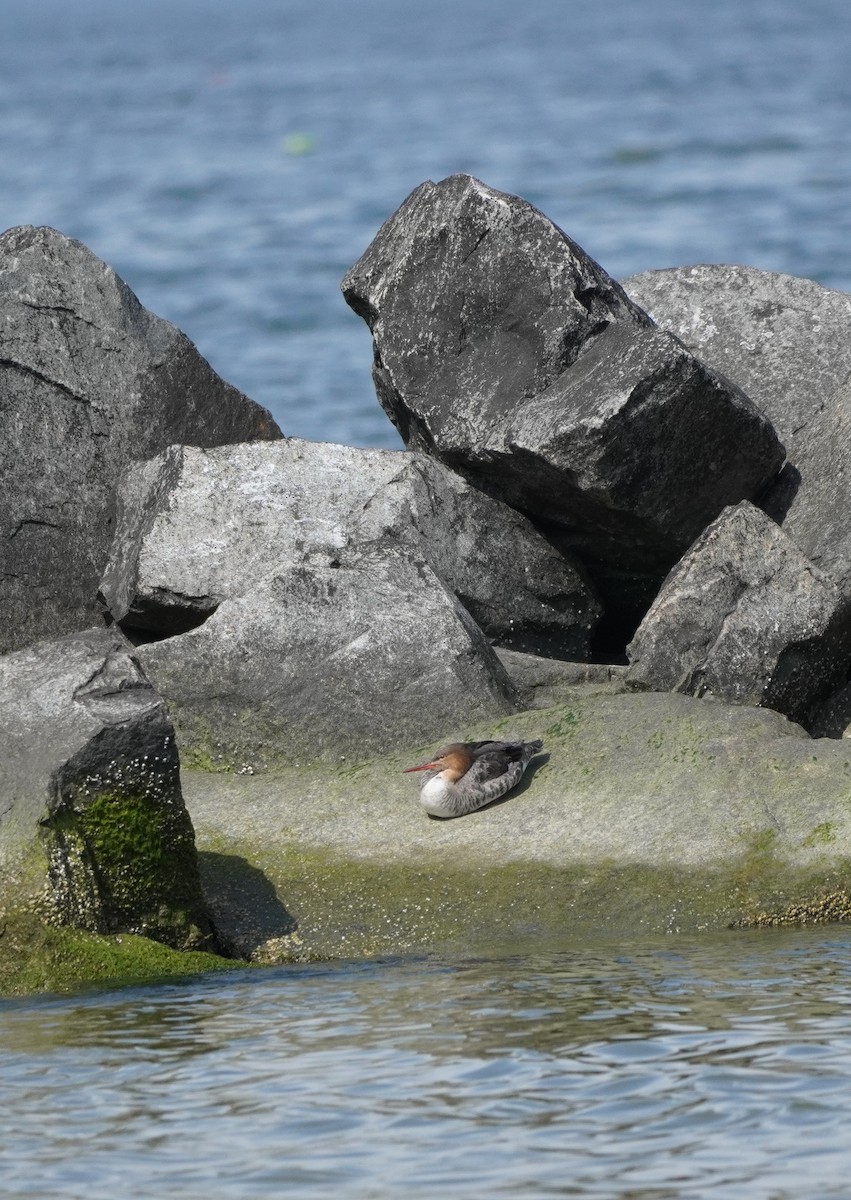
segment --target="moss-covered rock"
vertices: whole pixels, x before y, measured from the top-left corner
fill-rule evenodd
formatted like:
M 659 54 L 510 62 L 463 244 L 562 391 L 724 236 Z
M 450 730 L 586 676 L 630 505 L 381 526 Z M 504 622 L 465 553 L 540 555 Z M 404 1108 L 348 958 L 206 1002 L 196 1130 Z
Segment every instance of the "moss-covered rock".
M 47 851 L 49 890 L 53 910 L 59 922 L 102 933 L 122 931 L 141 934 L 177 948 L 210 948 L 213 939 L 200 887 L 193 829 L 180 791 L 178 758 L 172 737 L 165 736 L 159 754 L 112 758 L 103 755 L 103 741 L 99 746 L 102 767 L 87 764 L 88 753 L 66 765 L 57 782 L 56 796 L 42 824 L 42 837 Z
M 469 949 L 580 937 L 720 929 L 733 925 L 844 919 L 851 910 L 851 747 L 845 742 L 811 741 L 801 729 L 774 712 L 662 694 L 607 695 L 577 687 L 567 702 L 551 709 L 525 712 L 484 727 L 447 730 L 447 737 L 542 736 L 546 751 L 507 800 L 457 821 L 431 821 L 418 806 L 416 789 L 401 768 L 420 760 L 429 747 L 415 747 L 382 760 L 306 766 L 253 776 L 185 774 L 184 792 L 197 832 L 205 890 L 218 928 L 246 954 L 259 959 L 411 952 L 462 943 Z
M 141 671 L 120 631 L 101 628 L 43 643 L 0 658 L 0 705 L 4 714 L 4 753 L 0 762 L 0 902 L 8 911 L 37 900 L 39 914 L 54 923 L 101 933 L 139 933 L 180 949 L 214 949 L 215 941 L 199 881 L 192 826 L 183 801 L 173 727 L 162 702 Z M 0 938 L 0 958 L 7 949 Z
M 99 935 L 86 931 L 50 925 L 36 907 L 23 905 L 5 910 L 0 920 L 0 996 L 72 991 L 94 985 L 115 986 L 184 976 L 204 971 L 230 969 L 238 965 L 232 960 L 203 952 L 182 953 L 150 939 L 130 934 Z

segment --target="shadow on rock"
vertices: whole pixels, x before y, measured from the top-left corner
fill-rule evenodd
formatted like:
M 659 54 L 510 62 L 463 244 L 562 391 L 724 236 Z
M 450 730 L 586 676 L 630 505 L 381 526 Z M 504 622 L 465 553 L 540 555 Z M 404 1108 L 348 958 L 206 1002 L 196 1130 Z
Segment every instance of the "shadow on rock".
M 198 859 L 203 890 L 216 931 L 218 940 L 224 951 L 234 957 L 252 961 L 272 962 L 292 957 L 297 945 L 297 922 L 281 902 L 273 885 L 262 871 L 240 856 L 209 852 L 199 852 Z

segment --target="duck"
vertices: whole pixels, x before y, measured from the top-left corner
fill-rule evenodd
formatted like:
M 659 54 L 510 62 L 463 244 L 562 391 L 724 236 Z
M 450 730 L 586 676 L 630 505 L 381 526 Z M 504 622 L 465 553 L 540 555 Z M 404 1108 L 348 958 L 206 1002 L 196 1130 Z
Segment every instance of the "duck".
M 519 782 L 533 756 L 544 747 L 540 739 L 532 741 L 497 741 L 455 742 L 446 746 L 426 763 L 404 769 L 404 773 L 431 772 L 421 782 L 420 803 L 430 816 L 445 819 L 466 815 L 481 808 L 506 794 Z

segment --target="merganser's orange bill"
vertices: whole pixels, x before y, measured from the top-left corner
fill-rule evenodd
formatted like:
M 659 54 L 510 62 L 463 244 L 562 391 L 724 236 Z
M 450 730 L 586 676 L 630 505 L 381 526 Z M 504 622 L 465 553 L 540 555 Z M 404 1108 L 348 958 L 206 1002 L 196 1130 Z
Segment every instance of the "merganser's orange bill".
M 409 773 L 431 769 L 435 769 L 440 765 L 435 762 L 430 762 L 419 766 L 403 769 L 403 773 Z

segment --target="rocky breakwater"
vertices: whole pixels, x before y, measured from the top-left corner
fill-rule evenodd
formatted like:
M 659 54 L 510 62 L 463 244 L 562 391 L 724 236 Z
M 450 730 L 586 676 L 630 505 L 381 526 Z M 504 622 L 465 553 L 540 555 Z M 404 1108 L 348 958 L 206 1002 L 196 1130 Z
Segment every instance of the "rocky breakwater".
M 409 446 L 436 456 L 478 486 L 527 514 L 563 549 L 583 562 L 603 597 L 614 643 L 641 618 L 667 572 L 723 506 L 756 497 L 783 465 L 784 450 L 767 416 L 732 382 L 708 367 L 649 317 L 597 263 L 533 206 L 464 175 L 421 185 L 388 220 L 343 281 L 344 298 L 371 326 L 375 355 L 374 378 L 379 399 Z
M 449 463 L 478 487 L 509 502 L 587 572 L 604 608 L 591 652 L 629 660 L 628 685 L 772 707 L 817 732 L 839 733 L 851 659 L 851 569 L 847 549 L 847 349 L 851 299 L 807 281 L 742 268 L 708 267 L 649 272 L 621 286 L 548 219 L 523 200 L 496 191 L 465 175 L 419 186 L 386 223 L 343 281 L 344 296 L 372 329 L 377 396 L 409 445 Z
M 0 596 L 3 612 L 0 667 L 4 743 L 0 759 L 0 929 L 0 987 L 37 987 L 96 976 L 186 970 L 187 959 L 165 948 L 211 950 L 217 945 L 199 883 L 192 826 L 182 798 L 174 730 L 161 698 L 150 686 L 119 629 L 106 630 L 97 590 L 115 532 L 116 488 L 134 461 L 147 459 L 177 441 L 201 446 L 282 436 L 269 413 L 219 378 L 181 332 L 143 308 L 126 284 L 81 244 L 51 229 L 21 227 L 0 236 L 0 497 Z M 54 926 L 82 932 L 64 937 Z
M 844 460 L 835 454 L 845 382 L 831 347 L 847 341 L 847 302 L 817 285 L 738 270 L 734 318 L 702 337 L 700 289 L 689 312 L 677 275 L 621 286 L 532 205 L 462 175 L 417 188 L 343 280 L 344 295 L 373 331 L 377 396 L 407 443 L 406 451 L 361 450 L 282 437 L 264 412 L 217 380 L 178 333 L 143 311 L 105 266 L 57 234 L 14 234 L 9 244 L 61 246 L 57 296 L 75 296 L 75 270 L 116 303 L 107 338 L 95 308 L 79 321 L 39 300 L 39 335 L 11 373 L 9 437 L 28 440 L 21 375 L 41 386 L 79 353 L 68 337 L 101 330 L 88 353 L 95 382 L 100 352 L 115 408 L 107 429 L 73 426 L 88 448 L 80 476 L 53 477 L 43 429 L 43 481 L 20 450 L 10 542 L 36 531 L 22 495 L 79 515 L 93 477 L 101 478 L 98 539 L 64 560 L 44 533 L 44 618 L 33 593 L 3 664 L 20 728 L 0 792 L 0 833 L 10 873 L 53 919 L 109 934 L 131 929 L 174 945 L 217 945 L 250 959 L 383 952 L 467 938 L 561 937 L 579 930 L 649 932 L 849 916 L 851 755 L 842 739 L 814 741 L 809 732 L 842 732 L 851 658 L 849 590 L 826 471 L 843 497 Z M 453 823 L 427 820 L 403 771 L 449 740 L 517 736 L 545 741 L 519 789 L 505 802 Z M 797 291 L 823 320 L 819 352 L 792 314 Z M 55 397 L 76 413 L 83 389 L 61 377 Z M 9 570 L 10 613 L 22 591 L 21 570 Z M 22 312 L 39 289 L 14 277 Z M 171 345 L 193 370 L 162 367 Z M 175 743 L 196 846 L 176 775 Z
M 490 643 L 558 657 L 586 659 L 600 606 L 583 572 L 560 555 L 522 515 L 470 486 L 453 472 L 422 455 L 289 440 L 203 451 L 176 448 L 131 472 L 122 491 L 118 534 L 102 585 L 103 600 L 137 646 L 138 659 L 171 706 L 188 761 L 260 768 L 298 761 L 356 759 L 443 735 L 451 727 L 505 714 L 519 707 L 517 692 Z

